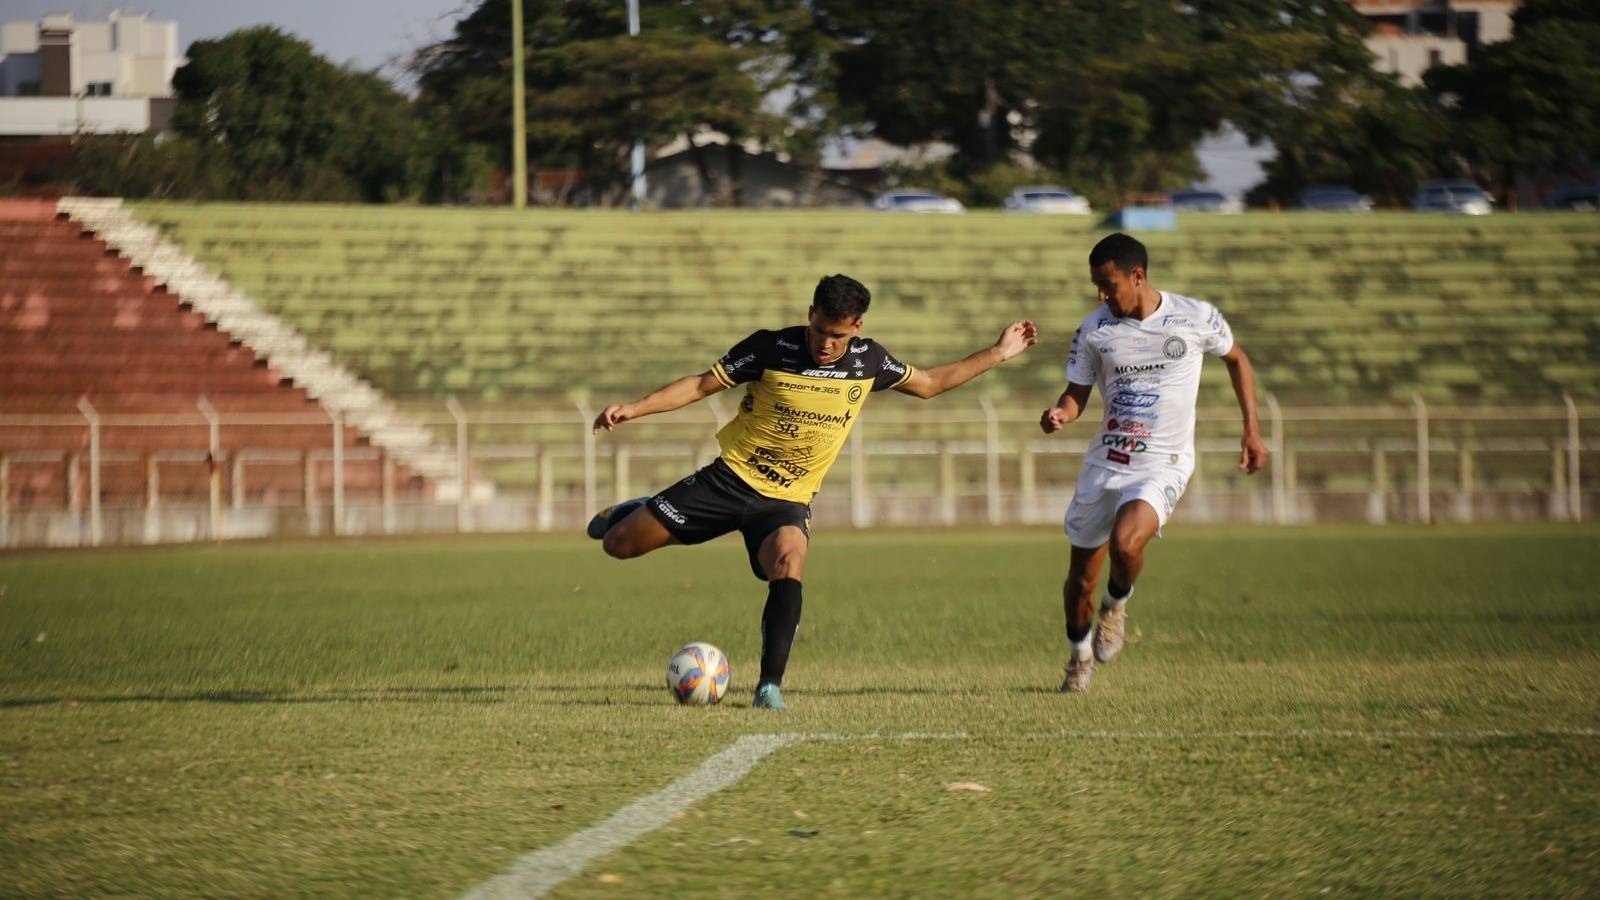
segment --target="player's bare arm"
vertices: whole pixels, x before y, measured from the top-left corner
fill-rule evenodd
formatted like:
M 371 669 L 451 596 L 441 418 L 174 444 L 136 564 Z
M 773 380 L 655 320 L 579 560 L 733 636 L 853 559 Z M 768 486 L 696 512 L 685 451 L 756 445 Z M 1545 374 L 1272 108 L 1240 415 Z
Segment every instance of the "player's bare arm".
M 1253 366 L 1241 346 L 1236 343 L 1222 358 L 1228 369 L 1233 389 L 1238 401 L 1243 420 L 1239 469 L 1247 474 L 1254 474 L 1266 466 L 1270 453 L 1261 438 L 1255 393 L 1255 382 Z
M 725 389 L 724 385 L 716 379 L 709 370 L 696 375 L 684 376 L 631 403 L 607 405 L 594 420 L 592 432 L 597 435 L 602 428 L 609 431 L 619 424 L 646 416 L 678 409 L 696 402 Z
M 1052 434 L 1079 418 L 1085 410 L 1093 385 L 1070 383 L 1068 387 L 1061 395 L 1055 405 L 1045 410 L 1041 416 L 1040 424 L 1044 434 Z
M 978 351 L 961 360 L 927 369 L 919 369 L 903 384 L 896 387 L 897 391 L 924 399 L 930 399 L 957 387 L 1019 355 L 1038 342 L 1038 333 L 1034 322 L 1020 319 L 1006 327 L 993 345 Z

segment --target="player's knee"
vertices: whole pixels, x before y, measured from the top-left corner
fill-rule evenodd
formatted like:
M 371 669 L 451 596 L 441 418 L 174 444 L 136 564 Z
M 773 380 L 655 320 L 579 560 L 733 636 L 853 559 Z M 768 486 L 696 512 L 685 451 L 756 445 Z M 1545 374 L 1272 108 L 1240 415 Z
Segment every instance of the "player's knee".
M 805 555 L 803 551 L 789 550 L 779 550 L 772 562 L 766 569 L 770 580 L 787 579 L 801 580 Z
M 1120 564 L 1137 557 L 1142 551 L 1145 541 L 1143 537 L 1136 528 L 1128 527 L 1119 527 L 1114 531 L 1110 544 L 1110 553 L 1114 561 Z
M 614 558 L 621 559 L 628 559 L 639 555 L 636 544 L 628 538 L 621 527 L 613 527 L 604 536 L 602 544 L 605 553 Z

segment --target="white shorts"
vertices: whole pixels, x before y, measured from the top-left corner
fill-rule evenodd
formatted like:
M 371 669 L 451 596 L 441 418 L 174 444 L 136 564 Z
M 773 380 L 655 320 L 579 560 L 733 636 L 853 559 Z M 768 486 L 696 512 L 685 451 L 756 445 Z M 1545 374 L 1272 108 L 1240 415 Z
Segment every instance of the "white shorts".
M 1158 529 L 1167 523 L 1186 487 L 1190 472 L 1183 468 L 1166 466 L 1140 471 L 1116 471 L 1096 465 L 1084 465 L 1065 516 L 1065 530 L 1073 547 L 1097 548 L 1109 542 L 1118 509 L 1132 501 L 1145 500 L 1156 510 L 1159 522 Z

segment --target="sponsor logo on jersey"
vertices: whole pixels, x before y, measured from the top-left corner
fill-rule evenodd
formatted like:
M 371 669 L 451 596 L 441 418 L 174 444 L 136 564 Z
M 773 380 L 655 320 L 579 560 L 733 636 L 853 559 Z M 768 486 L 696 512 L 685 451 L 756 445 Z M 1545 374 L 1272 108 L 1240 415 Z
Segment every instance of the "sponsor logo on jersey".
M 850 353 L 855 354 L 859 354 L 867 352 L 870 349 L 870 345 L 863 343 L 850 348 Z
M 725 369 L 731 371 L 746 365 L 755 360 L 756 356 L 753 352 L 742 357 L 735 361 L 729 362 L 729 356 L 724 356 L 722 362 Z
M 1177 360 L 1183 358 L 1187 352 L 1187 343 L 1180 337 L 1173 336 L 1168 338 L 1163 345 L 1163 352 L 1166 357 L 1171 360 Z
M 681 525 L 686 524 L 686 517 L 674 507 L 675 506 L 665 499 L 657 498 L 655 502 L 659 511 L 669 519 L 677 524 Z
M 901 375 L 905 374 L 906 370 L 904 365 L 895 362 L 886 358 L 881 365 L 882 370 Z
M 842 427 L 848 425 L 852 417 L 852 413 L 847 409 L 841 414 L 835 415 L 807 410 L 797 409 L 782 403 L 774 403 L 774 411 L 785 420 L 794 420 L 814 424 L 828 424 Z
M 1173 511 L 1178 500 L 1178 493 L 1174 487 L 1168 485 L 1163 488 L 1163 496 L 1165 501 L 1166 511 L 1169 516 Z
M 804 376 L 813 377 L 833 378 L 837 379 L 850 377 L 848 371 L 825 369 L 805 369 L 800 374 Z
M 1108 431 L 1139 437 L 1152 437 L 1151 433 L 1145 423 L 1134 419 L 1128 419 L 1110 418 L 1105 426 Z
M 752 412 L 754 407 L 754 398 L 752 394 L 747 393 L 743 399 L 740 406 L 740 411 L 747 414 Z
M 1153 393 L 1140 393 L 1123 391 L 1113 395 L 1111 403 L 1116 406 L 1132 410 L 1153 408 L 1159 401 L 1161 395 Z
M 751 458 L 751 464 L 765 464 L 782 471 L 796 478 L 803 477 L 811 472 L 808 468 L 792 461 L 792 454 L 785 453 L 766 447 L 756 447 Z
M 797 422 L 781 421 L 774 426 L 775 431 L 790 437 L 798 437 L 800 427 Z
M 836 386 L 806 382 L 790 382 L 777 377 L 774 381 L 775 386 L 790 390 L 837 395 L 843 393 L 842 389 Z M 837 377 L 844 377 L 847 373 L 839 372 Z
M 1169 315 L 1164 317 L 1160 320 L 1162 325 L 1179 325 L 1190 324 L 1190 317 L 1177 315 Z
M 854 385 L 847 391 L 847 399 L 853 403 L 859 401 L 862 395 L 863 390 L 861 385 Z
M 1132 437 L 1110 434 L 1101 435 L 1101 445 L 1109 447 L 1113 447 L 1131 453 L 1142 453 L 1147 449 L 1147 445 L 1144 441 Z
M 859 369 L 863 368 L 863 362 L 859 359 L 853 361 L 853 369 Z
M 777 346 L 787 349 L 794 350 L 800 349 L 800 345 L 797 343 L 793 343 L 780 339 L 776 339 L 775 342 Z
M 1119 322 L 1114 318 L 1108 318 L 1102 317 L 1102 318 L 1093 323 L 1092 324 L 1091 331 L 1116 324 Z
M 1121 375 L 1136 374 L 1141 373 L 1164 370 L 1168 363 L 1157 363 L 1133 364 L 1114 367 L 1114 374 Z
M 1127 454 L 1114 450 L 1107 450 L 1107 458 L 1111 461 L 1126 465 L 1131 463 L 1131 459 Z

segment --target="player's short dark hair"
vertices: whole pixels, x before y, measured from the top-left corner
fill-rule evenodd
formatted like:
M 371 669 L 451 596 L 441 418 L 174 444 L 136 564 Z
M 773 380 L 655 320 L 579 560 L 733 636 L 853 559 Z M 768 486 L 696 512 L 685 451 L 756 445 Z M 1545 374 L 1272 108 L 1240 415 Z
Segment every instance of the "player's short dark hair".
M 814 292 L 813 305 L 817 312 L 832 321 L 850 320 L 861 317 L 868 309 L 871 298 L 870 292 L 863 284 L 845 275 L 837 274 L 821 278 Z
M 1148 254 L 1144 245 L 1133 237 L 1121 232 L 1110 235 L 1100 240 L 1091 251 L 1089 258 L 1090 268 L 1096 268 L 1107 262 L 1114 262 L 1119 270 L 1130 273 L 1134 268 L 1144 268 L 1148 273 Z

